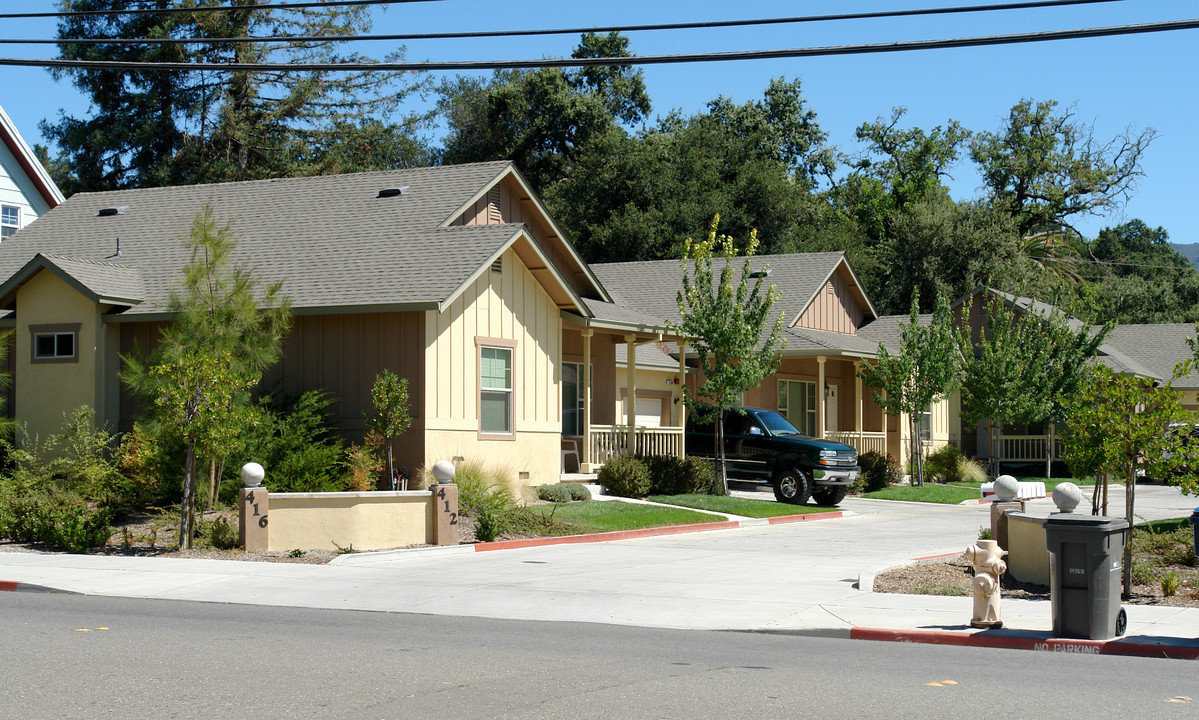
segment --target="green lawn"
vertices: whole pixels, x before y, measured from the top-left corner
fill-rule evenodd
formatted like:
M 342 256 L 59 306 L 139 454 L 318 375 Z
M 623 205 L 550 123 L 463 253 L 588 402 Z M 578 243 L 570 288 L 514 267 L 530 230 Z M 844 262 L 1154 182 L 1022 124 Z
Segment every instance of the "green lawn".
M 570 524 L 574 528 L 562 534 L 583 534 L 724 521 L 724 517 L 690 510 L 610 501 L 587 501 L 556 505 L 531 505 L 530 510 L 546 515 L 553 514 L 553 520 Z
M 729 496 L 721 496 L 694 494 L 663 495 L 647 497 L 650 501 L 748 517 L 759 518 L 837 511 L 837 508 L 819 506 L 795 505 L 766 500 L 748 499 Z
M 892 486 L 878 491 L 862 494 L 863 498 L 920 502 L 944 504 L 959 504 L 967 500 L 976 500 L 980 497 L 978 487 L 941 485 L 926 483 L 923 488 L 914 486 Z

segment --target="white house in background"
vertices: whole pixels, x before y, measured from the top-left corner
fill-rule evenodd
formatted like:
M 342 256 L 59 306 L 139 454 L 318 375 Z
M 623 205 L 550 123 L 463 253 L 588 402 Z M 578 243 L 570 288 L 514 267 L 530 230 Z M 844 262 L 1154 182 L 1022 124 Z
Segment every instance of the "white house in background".
M 0 109 L 0 241 L 5 240 L 46 212 L 63 202 L 63 195 L 1 106 Z

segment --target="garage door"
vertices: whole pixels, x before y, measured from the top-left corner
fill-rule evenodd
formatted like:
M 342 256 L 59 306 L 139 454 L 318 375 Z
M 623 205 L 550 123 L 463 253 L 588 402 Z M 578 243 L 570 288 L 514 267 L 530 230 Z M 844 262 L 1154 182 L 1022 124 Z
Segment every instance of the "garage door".
M 637 426 L 656 427 L 661 427 L 662 405 L 662 399 L 654 397 L 636 397 L 635 414 L 635 421 Z

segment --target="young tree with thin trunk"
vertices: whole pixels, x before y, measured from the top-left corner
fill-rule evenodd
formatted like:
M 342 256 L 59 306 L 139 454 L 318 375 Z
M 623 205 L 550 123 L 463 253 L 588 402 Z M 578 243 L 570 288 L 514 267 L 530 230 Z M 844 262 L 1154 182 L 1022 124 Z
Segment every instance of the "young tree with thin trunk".
M 762 384 L 763 379 L 777 368 L 785 339 L 781 334 L 784 318 L 782 312 L 770 323 L 771 307 L 780 294 L 773 285 L 763 289 L 763 273 L 754 273 L 751 260 L 758 246 L 757 232 L 751 232 L 743 258 L 739 258 L 733 238 L 717 234 L 720 216 L 712 220 L 707 240 L 697 242 L 686 240 L 683 262 L 683 289 L 677 294 L 677 303 L 682 320 L 673 329 L 688 339 L 696 354 L 701 372 L 701 380 L 694 393 L 685 385 L 684 394 L 688 409 L 700 419 L 715 416 L 717 472 L 723 494 L 729 494 L 722 423 L 726 412 L 735 406 L 743 391 Z M 712 268 L 719 264 L 718 277 Z
M 188 241 L 192 251 L 191 261 L 183 269 L 182 290 L 171 294 L 169 304 L 174 320 L 162 331 L 159 344 L 148 361 L 134 354 L 124 357 L 125 365 L 120 377 L 132 391 L 158 407 L 164 390 L 163 383 L 178 381 L 187 375 L 172 374 L 160 369 L 174 366 L 197 353 L 226 359 L 230 377 L 240 389 L 233 399 L 240 405 L 248 405 L 250 389 L 281 356 L 283 339 L 291 325 L 290 303 L 281 291 L 281 282 L 261 288 L 248 268 L 234 265 L 232 257 L 238 241 L 230 226 L 220 226 L 211 208 L 206 206 L 195 218 Z M 238 434 L 233 432 L 226 443 L 198 442 L 201 456 L 209 460 L 209 506 L 211 510 L 219 491 L 219 480 L 223 470 L 223 460 Z M 244 417 L 234 412 L 226 416 L 231 423 Z
M 1080 323 L 1071 324 L 1064 313 L 1056 309 L 1040 310 L 1029 303 L 1018 309 L 1008 305 L 1004 298 L 991 296 L 985 305 L 985 326 L 976 334 L 966 321 L 958 331 L 957 341 L 963 362 L 961 386 L 963 416 L 970 425 L 988 419 L 991 456 L 996 458 L 994 430 L 1013 423 L 1047 423 L 1046 477 L 1050 476 L 1054 425 L 1063 415 L 1063 400 L 1076 392 L 1083 377 L 1083 366 L 1094 357 L 1108 330 L 1106 326 L 1097 332 Z M 962 318 L 971 317 L 973 301 L 962 306 Z M 1002 469 L 997 459 L 996 474 Z
M 398 488 L 393 453 L 393 441 L 408 429 L 411 419 L 409 408 L 408 383 L 407 378 L 400 378 L 388 369 L 384 369 L 375 379 L 371 391 L 372 411 L 365 414 L 366 423 L 374 435 L 378 436 L 384 444 L 387 464 L 388 482 L 392 490 L 401 489 L 406 490 L 406 480 L 403 488 Z
M 908 415 L 911 452 L 910 457 L 912 471 L 918 486 L 923 486 L 923 449 L 919 434 L 920 416 L 934 404 L 944 399 L 955 388 L 960 364 L 948 302 L 938 295 L 930 324 L 921 324 L 919 316 L 919 297 L 913 295 L 909 324 L 901 326 L 901 340 L 897 353 L 893 354 L 880 343 L 876 363 L 864 363 L 858 373 L 871 388 L 876 403 L 889 415 Z
M 1066 458 L 1074 472 L 1119 477 L 1125 482 L 1125 517 L 1131 529 L 1134 523 L 1134 507 L 1137 470 L 1143 470 L 1151 477 L 1170 477 L 1180 468 L 1197 467 L 1194 457 L 1199 451 L 1194 442 L 1188 443 L 1184 440 L 1189 433 L 1176 431 L 1181 424 L 1189 429 L 1194 421 L 1193 416 L 1181 407 L 1181 393 L 1172 389 L 1170 381 L 1158 387 L 1154 379 L 1116 373 L 1106 366 L 1097 366 L 1089 372 L 1076 393 L 1065 401 L 1064 408 L 1068 431 L 1065 437 Z M 1132 552 L 1131 541 L 1125 544 L 1123 563 L 1124 597 L 1131 593 Z M 1186 492 L 1196 493 L 1195 476 L 1183 474 L 1180 484 Z

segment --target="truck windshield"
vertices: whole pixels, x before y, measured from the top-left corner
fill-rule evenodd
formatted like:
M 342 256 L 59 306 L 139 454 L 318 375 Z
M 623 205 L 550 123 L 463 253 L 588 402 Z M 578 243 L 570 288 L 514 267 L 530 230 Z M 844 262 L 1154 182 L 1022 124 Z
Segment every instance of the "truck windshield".
M 758 417 L 761 422 L 772 435 L 781 436 L 802 436 L 803 434 L 783 416 L 775 412 L 766 411 L 758 413 Z

